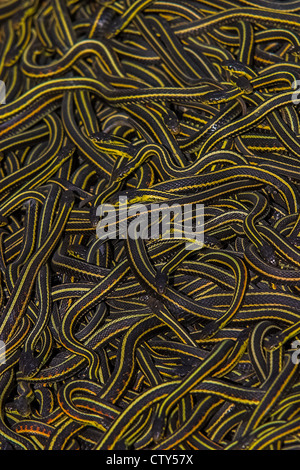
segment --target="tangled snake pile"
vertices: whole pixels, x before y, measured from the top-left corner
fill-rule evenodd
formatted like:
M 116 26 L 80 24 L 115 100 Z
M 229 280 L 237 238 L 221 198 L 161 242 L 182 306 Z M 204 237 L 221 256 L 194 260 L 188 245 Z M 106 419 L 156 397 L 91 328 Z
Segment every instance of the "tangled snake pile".
M 0 118 L 0 449 L 5 450 L 276 450 L 299 449 L 300 415 L 300 378 L 298 360 L 300 333 L 300 113 L 300 1 L 240 0 L 106 0 L 15 0 L 0 4 L 0 72 L 2 100 Z M 204 243 L 194 250 L 186 249 L 190 237 L 98 237 L 99 206 L 108 203 L 120 217 L 122 196 L 129 208 L 137 204 L 146 212 L 152 204 L 204 206 Z M 137 219 L 127 214 L 125 225 Z M 171 220 L 176 235 L 177 217 Z

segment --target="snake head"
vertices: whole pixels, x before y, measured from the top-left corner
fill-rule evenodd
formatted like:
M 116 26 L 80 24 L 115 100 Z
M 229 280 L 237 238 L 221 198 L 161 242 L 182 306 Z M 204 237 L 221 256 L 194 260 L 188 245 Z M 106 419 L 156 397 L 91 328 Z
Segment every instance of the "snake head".
M 114 181 L 116 181 L 117 182 L 122 180 L 131 173 L 132 169 L 129 163 L 125 164 L 119 167 L 114 168 L 111 175 L 111 182 Z
M 251 83 L 246 77 L 242 76 L 234 78 L 231 78 L 231 82 L 235 85 L 237 86 L 237 88 L 247 94 L 251 94 L 253 91 L 253 87 Z
M 110 26 L 109 31 L 106 35 L 106 39 L 110 39 L 117 35 L 121 30 L 124 23 L 124 19 L 121 17 L 117 17 L 111 22 Z
M 218 332 L 219 328 L 218 324 L 215 321 L 211 321 L 204 327 L 199 336 L 199 339 L 202 340 L 207 340 L 211 338 Z
M 274 248 L 269 245 L 265 243 L 260 249 L 260 253 L 263 259 L 273 266 L 276 266 L 277 264 Z
M 168 283 L 168 277 L 167 273 L 163 272 L 161 268 L 161 267 L 157 269 L 155 280 L 156 282 L 156 287 L 159 294 L 164 294 L 166 291 Z
M 297 45 L 295 44 L 291 46 L 288 52 L 292 54 L 292 55 L 296 57 L 300 56 L 300 45 Z
M 172 134 L 176 135 L 180 133 L 180 124 L 178 119 L 175 113 L 171 111 L 169 111 L 164 117 L 163 119 L 166 126 L 172 133 Z
M 264 346 L 266 350 L 271 351 L 275 350 L 276 349 L 281 346 L 280 336 L 278 335 L 273 335 L 264 339 Z
M 163 435 L 165 427 L 165 421 L 163 417 L 161 416 L 156 416 L 153 423 L 152 430 L 153 439 L 155 443 L 158 443 L 161 438 Z
M 19 367 L 23 375 L 27 377 L 30 377 L 34 375 L 38 369 L 40 362 L 33 354 L 31 350 L 25 351 L 24 349 L 21 354 L 19 361 Z
M 149 306 L 151 310 L 155 313 L 161 309 L 162 308 L 162 304 L 161 303 L 158 299 L 151 295 L 149 295 L 146 301 L 148 306 Z
M 94 144 L 104 142 L 110 140 L 110 138 L 108 134 L 104 132 L 99 131 L 88 135 L 88 137 Z
M 231 72 L 235 72 L 238 69 L 243 68 L 243 63 L 240 62 L 236 60 L 229 59 L 222 61 L 221 67 L 225 70 L 227 70 Z

